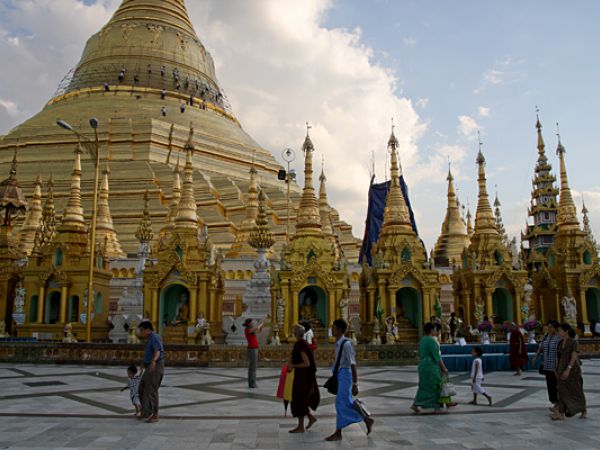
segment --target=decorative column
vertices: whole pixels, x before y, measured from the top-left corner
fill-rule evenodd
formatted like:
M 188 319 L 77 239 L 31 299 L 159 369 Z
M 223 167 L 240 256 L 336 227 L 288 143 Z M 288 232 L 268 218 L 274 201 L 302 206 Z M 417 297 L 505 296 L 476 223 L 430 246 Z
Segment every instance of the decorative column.
M 199 296 L 197 300 L 198 306 L 198 313 L 203 313 L 207 317 L 206 312 L 207 314 L 208 296 L 208 280 L 206 274 L 202 274 L 200 277 L 200 287 Z
M 368 323 L 370 323 L 374 320 L 375 310 L 375 289 L 373 289 L 369 288 L 367 292 L 368 297 L 367 304 L 367 308 L 366 319 Z
M 387 298 L 387 294 L 385 284 L 385 280 L 384 278 L 380 278 L 378 282 L 378 286 L 379 300 L 383 313 L 383 317 L 387 317 L 389 314 Z
M 465 308 L 464 312 L 465 316 L 463 319 L 465 327 L 468 327 L 472 325 L 472 310 L 471 299 L 469 294 L 468 292 L 464 294 L 465 296 Z
M 292 325 L 298 323 L 299 321 L 299 292 L 293 288 L 292 292 L 292 296 L 291 300 L 292 304 L 292 313 L 291 322 L 289 325 L 289 335 L 291 336 L 292 334 L 291 329 Z
M 485 289 L 486 301 L 486 314 L 489 318 L 493 313 L 493 309 L 492 290 L 490 289 Z
M 386 295 L 387 299 L 386 306 L 384 314 L 384 319 L 390 315 L 394 315 L 394 313 L 396 309 L 395 302 L 392 303 L 392 299 L 395 299 L 395 294 L 397 290 L 397 289 L 392 287 L 388 287 Z
M 556 291 L 555 298 L 556 307 L 557 319 L 560 323 L 561 322 L 563 321 L 563 317 L 561 313 L 560 303 L 558 291 Z
M 37 309 L 37 320 L 36 322 L 40 324 L 44 323 L 44 317 L 45 295 L 45 289 L 43 280 L 41 283 L 42 283 L 39 288 L 38 298 Z
M 284 320 L 283 329 L 279 330 L 281 340 L 286 339 L 289 335 L 290 324 L 292 315 L 292 304 L 290 298 L 290 292 L 289 281 L 289 279 L 282 280 L 282 297 L 284 300 L 285 305 L 284 316 Z
M 581 316 L 582 322 L 584 326 L 584 337 L 591 337 L 592 335 L 590 330 L 588 314 L 586 296 L 586 291 L 584 286 L 581 286 L 580 291 L 580 304 Z
M 425 288 L 421 289 L 423 300 L 423 316 L 420 320 L 424 323 L 428 321 L 432 315 L 431 294 L 431 290 L 429 289 L 423 289 Z
M 194 327 L 198 315 L 198 290 L 196 285 L 194 285 L 190 288 L 189 309 L 189 324 Z M 206 314 L 205 317 L 206 319 Z
M 540 308 L 540 311 L 539 316 L 540 314 L 539 320 L 544 323 L 547 321 L 546 316 L 546 314 L 544 304 L 544 299 L 542 294 L 539 295 L 539 300 L 538 300 Z
M 68 289 L 67 285 L 62 284 L 61 288 L 60 307 L 59 318 L 59 322 L 63 324 L 66 323 L 67 309 L 67 305 Z
M 515 304 L 516 308 L 515 315 L 515 320 L 517 324 L 522 324 L 523 320 L 521 310 L 521 291 L 517 289 L 515 289 Z M 526 320 L 529 318 L 525 318 Z
M 159 304 L 159 287 L 151 287 L 151 321 L 155 327 L 158 327 L 159 321 L 158 314 L 159 316 L 159 307 L 158 302 Z

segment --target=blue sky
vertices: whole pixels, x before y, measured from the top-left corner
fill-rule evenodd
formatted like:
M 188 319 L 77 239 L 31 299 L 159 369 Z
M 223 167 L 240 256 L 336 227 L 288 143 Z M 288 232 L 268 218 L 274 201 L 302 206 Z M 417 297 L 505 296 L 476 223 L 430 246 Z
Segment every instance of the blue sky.
M 445 211 L 447 156 L 451 157 L 461 202 L 476 205 L 476 173 L 477 129 L 481 130 L 491 196 L 497 183 L 508 234 L 517 236 L 525 223 L 536 154 L 535 107 L 539 106 L 549 158 L 556 170 L 556 121 L 560 122 L 562 141 L 565 146 L 571 185 L 580 209 L 582 191 L 591 212 L 593 228 L 600 230 L 600 186 L 596 174 L 600 159 L 597 148 L 596 105 L 600 104 L 598 55 L 600 2 L 590 0 L 571 2 L 552 0 L 514 1 L 426 0 L 187 0 L 188 8 L 201 40 L 214 55 L 218 75 L 244 128 L 277 156 L 284 147 L 301 148 L 305 122 L 310 120 L 318 156 L 325 154 L 331 202 L 361 237 L 366 208 L 370 151 L 376 152 L 378 179 L 383 178 L 390 117 L 395 116 L 403 165 L 421 233 L 429 250 L 437 238 Z M 0 89 L 0 135 L 37 112 L 52 95 L 62 77 L 76 64 L 87 38 L 102 28 L 121 0 L 0 0 L 0 59 L 11 62 L 13 70 L 5 71 Z

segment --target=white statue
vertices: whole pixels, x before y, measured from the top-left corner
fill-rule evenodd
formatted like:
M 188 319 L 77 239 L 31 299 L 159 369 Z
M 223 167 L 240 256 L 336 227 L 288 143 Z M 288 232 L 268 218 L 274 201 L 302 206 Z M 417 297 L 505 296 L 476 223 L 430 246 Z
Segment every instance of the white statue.
M 344 294 L 341 299 L 339 303 L 340 313 L 341 318 L 347 322 L 348 322 L 349 316 L 348 308 L 349 304 L 349 301 L 345 294 Z
M 279 297 L 277 300 L 276 307 L 276 321 L 278 328 L 279 329 L 283 329 L 285 318 L 285 301 L 283 298 Z
M 483 321 L 485 307 L 483 301 L 484 300 L 479 299 L 481 300 L 477 302 L 475 306 L 475 318 L 478 324 L 482 321 Z
M 382 341 L 381 342 L 380 331 L 380 324 L 379 319 L 376 318 L 374 321 L 373 328 L 373 336 L 371 341 L 371 345 L 381 345 Z
M 389 344 L 395 344 L 396 342 L 397 335 L 398 331 L 398 329 L 395 323 L 395 320 L 393 316 L 388 316 L 385 321 L 386 325 L 386 343 Z
M 64 330 L 63 343 L 76 343 L 78 342 L 73 333 L 72 328 L 72 323 L 68 323 L 64 326 Z
M 570 324 L 576 324 L 577 320 L 577 313 L 576 302 L 575 298 L 570 295 L 568 296 L 564 296 L 561 302 L 565 312 L 565 321 Z

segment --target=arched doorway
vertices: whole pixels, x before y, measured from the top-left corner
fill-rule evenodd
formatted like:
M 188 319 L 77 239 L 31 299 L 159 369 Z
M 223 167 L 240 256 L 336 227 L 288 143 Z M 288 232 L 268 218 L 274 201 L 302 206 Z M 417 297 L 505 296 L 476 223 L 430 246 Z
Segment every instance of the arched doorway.
M 77 295 L 73 295 L 69 298 L 68 303 L 67 321 L 70 322 L 79 322 L 79 298 Z
M 422 332 L 422 327 L 423 323 L 420 296 L 419 292 L 415 289 L 410 287 L 405 287 L 400 289 L 396 293 L 396 309 L 398 322 L 402 318 L 403 318 L 409 321 L 411 326 L 419 330 L 419 336 Z
M 189 290 L 184 286 L 180 284 L 173 284 L 161 290 L 159 316 L 159 329 L 162 330 L 164 326 L 170 326 L 175 324 L 182 314 L 189 316 Z M 189 321 L 189 317 L 185 317 L 185 321 Z
M 596 288 L 588 288 L 586 291 L 586 302 L 589 322 L 600 322 L 600 289 Z
M 48 293 L 46 298 L 45 311 L 45 324 L 54 324 L 59 321 L 60 313 L 60 303 L 61 295 L 59 291 L 52 291 Z
M 495 316 L 494 323 L 502 323 L 505 321 L 513 321 L 514 319 L 513 299 L 511 294 L 509 290 L 505 288 L 497 288 L 492 295 L 492 299 L 493 313 Z M 523 318 L 524 321 L 528 318 Z
M 309 321 L 313 326 L 313 328 L 326 327 L 329 325 L 328 309 L 328 299 L 326 294 L 323 289 L 315 285 L 304 287 L 299 294 L 298 300 L 299 304 L 299 319 L 302 321 Z M 333 321 L 335 318 L 331 318 Z

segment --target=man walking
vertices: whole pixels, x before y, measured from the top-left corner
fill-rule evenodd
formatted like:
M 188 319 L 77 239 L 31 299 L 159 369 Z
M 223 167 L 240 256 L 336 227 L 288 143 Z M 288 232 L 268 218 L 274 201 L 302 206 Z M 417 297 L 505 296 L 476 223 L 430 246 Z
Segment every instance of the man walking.
M 141 417 L 146 419 L 146 423 L 154 423 L 158 422 L 158 416 L 159 398 L 158 391 L 164 375 L 164 359 L 165 355 L 162 341 L 159 335 L 153 331 L 153 324 L 149 321 L 142 321 L 138 326 L 140 333 L 146 340 L 143 361 L 145 370 L 142 376 L 138 390 L 141 403 Z
M 258 361 L 258 341 L 257 334 L 261 332 L 263 325 L 262 321 L 257 324 L 251 319 L 246 319 L 243 324 L 245 328 L 244 332 L 247 342 L 247 357 L 249 366 L 248 369 L 248 384 L 249 388 L 257 388 L 256 381 L 256 373 Z
M 364 421 L 367 429 L 367 436 L 371 433 L 374 421 L 370 416 L 363 417 L 354 405 L 353 396 L 357 396 L 359 392 L 355 356 L 355 352 L 351 341 L 344 336 L 348 326 L 346 321 L 342 319 L 338 319 L 333 322 L 332 333 L 336 340 L 335 345 L 335 354 L 336 362 L 339 361 L 336 374 L 338 382 L 338 386 L 335 404 L 336 412 L 336 430 L 333 434 L 326 438 L 327 441 L 338 441 L 342 440 L 342 429 L 351 424 Z

